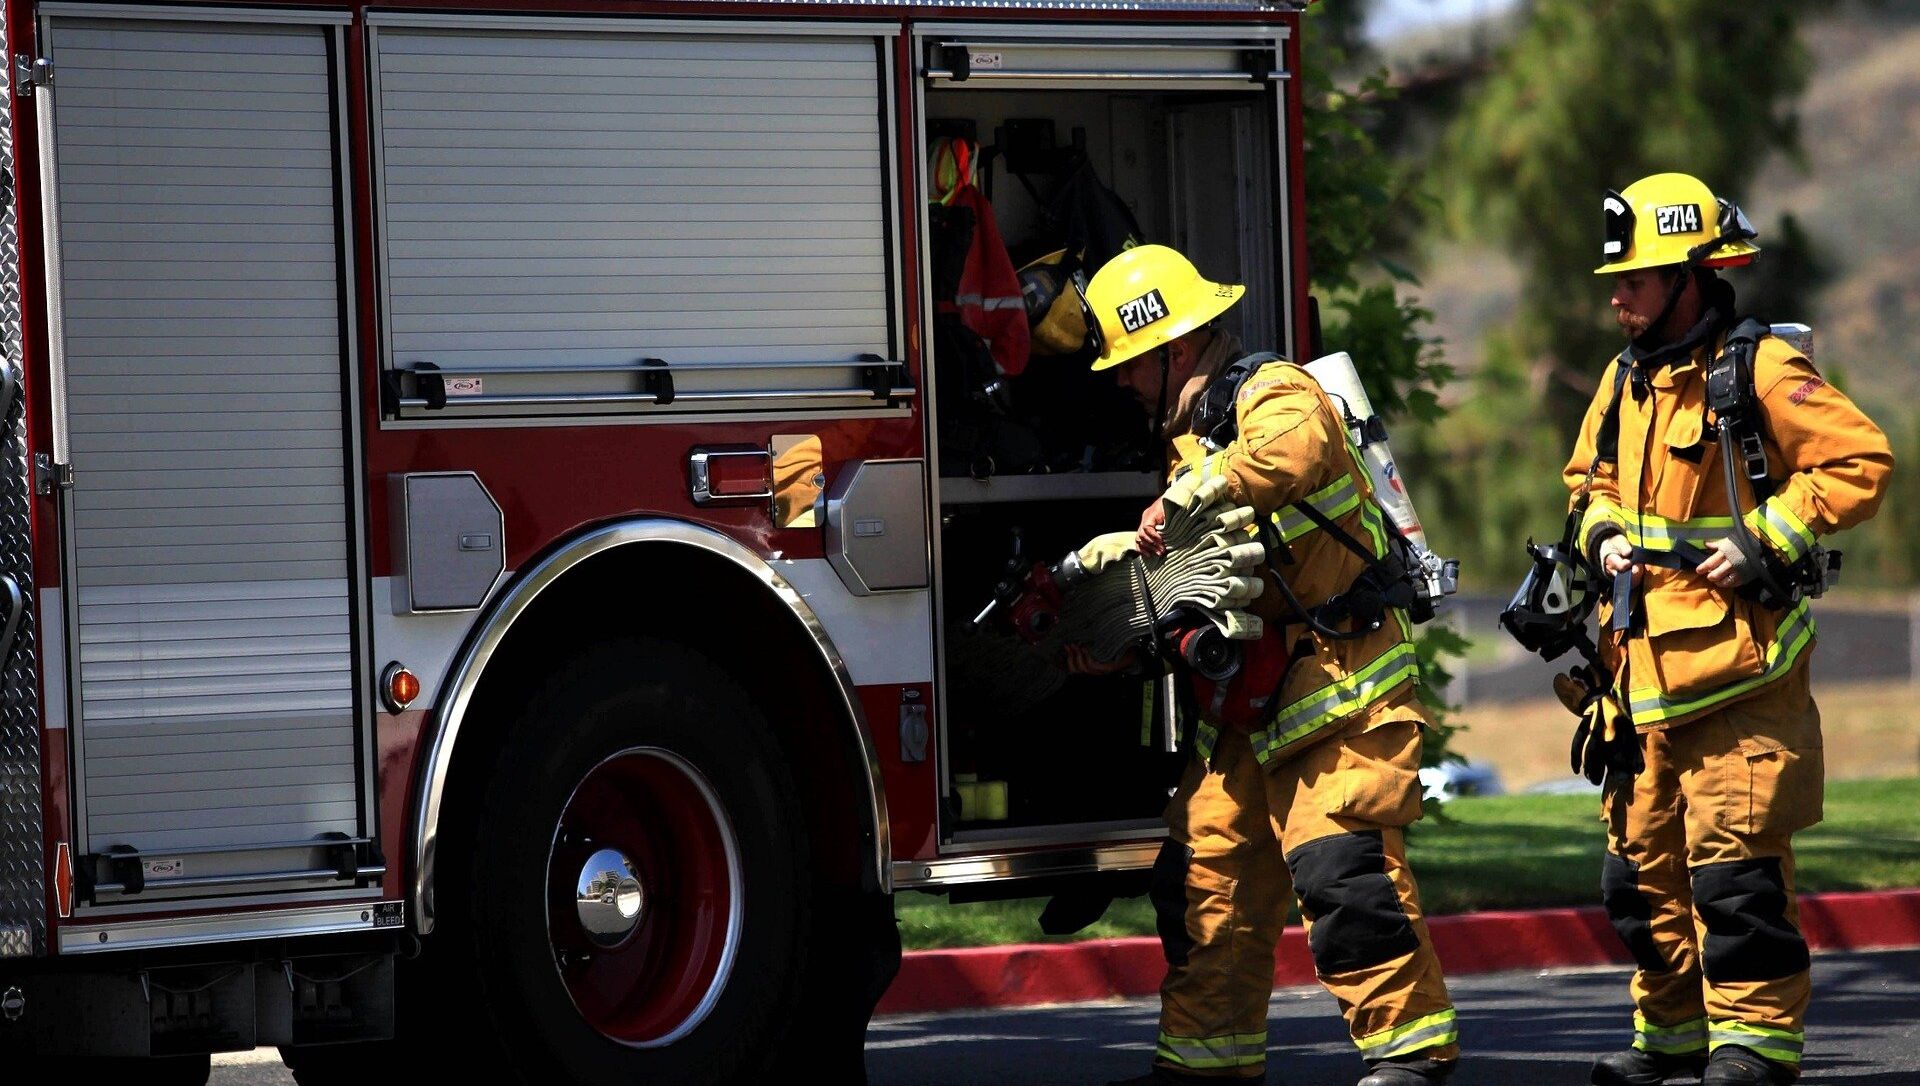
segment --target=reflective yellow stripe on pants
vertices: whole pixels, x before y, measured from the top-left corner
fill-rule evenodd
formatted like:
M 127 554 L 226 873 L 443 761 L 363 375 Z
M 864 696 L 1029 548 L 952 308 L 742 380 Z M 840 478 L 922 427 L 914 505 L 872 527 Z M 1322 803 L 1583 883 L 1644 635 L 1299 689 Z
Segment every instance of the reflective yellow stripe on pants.
M 1268 1034 L 1263 1032 L 1198 1038 L 1175 1037 L 1163 1032 L 1159 1034 L 1156 1056 L 1167 1063 L 1196 1070 L 1263 1066 Z
M 1782 1030 L 1735 1021 L 1715 1020 L 1710 1025 L 1710 1047 L 1716 1050 L 1726 1045 L 1738 1045 L 1749 1049 L 1770 1060 L 1796 1065 L 1800 1063 L 1804 1044 L 1804 1032 Z
M 1455 1043 L 1458 1039 L 1455 1010 L 1450 1008 L 1424 1017 L 1395 1028 L 1359 1038 L 1355 1041 L 1364 1059 L 1371 1061 L 1400 1056 L 1428 1048 Z
M 1704 1016 L 1672 1026 L 1656 1026 L 1637 1011 L 1634 1016 L 1635 1036 L 1632 1047 L 1639 1050 L 1662 1055 L 1680 1055 L 1705 1052 L 1708 1045 L 1708 1023 Z

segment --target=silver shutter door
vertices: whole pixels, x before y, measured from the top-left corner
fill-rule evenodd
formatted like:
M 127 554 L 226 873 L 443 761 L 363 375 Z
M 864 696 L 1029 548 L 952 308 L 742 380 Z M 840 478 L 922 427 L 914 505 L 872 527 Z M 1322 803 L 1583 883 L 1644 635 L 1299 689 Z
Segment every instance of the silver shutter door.
M 53 26 L 72 455 L 73 592 L 78 605 L 79 701 L 88 851 L 126 844 L 147 851 L 286 842 L 360 828 L 352 702 L 332 90 L 325 35 L 319 28 L 60 19 Z
M 444 368 L 626 363 L 653 356 L 682 365 L 851 360 L 864 353 L 887 355 L 889 340 L 879 73 L 874 41 L 862 38 L 622 35 L 382 28 L 378 41 L 383 204 L 394 365 L 434 362 Z M 805 379 L 762 371 L 758 377 L 777 388 Z

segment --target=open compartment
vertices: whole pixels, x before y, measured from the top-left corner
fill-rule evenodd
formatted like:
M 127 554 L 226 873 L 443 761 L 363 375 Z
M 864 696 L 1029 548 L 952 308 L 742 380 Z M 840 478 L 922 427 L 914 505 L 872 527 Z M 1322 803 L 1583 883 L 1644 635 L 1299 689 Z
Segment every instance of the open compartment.
M 1288 250 L 1283 156 L 1283 28 L 1174 37 L 1164 28 L 1040 31 L 976 26 L 922 30 L 922 161 L 926 183 L 933 408 L 929 436 L 937 466 L 938 564 L 945 843 L 954 851 L 1020 844 L 1094 842 L 1142 835 L 1154 828 L 1183 760 L 1156 676 L 1136 671 L 1104 676 L 1068 675 L 1054 646 L 1029 644 L 1002 610 L 979 627 L 973 622 L 1004 579 L 1021 580 L 1036 562 L 1054 562 L 1098 533 L 1130 529 L 1165 482 L 1164 451 L 1143 409 L 1080 349 L 1077 294 L 1051 308 L 1047 298 L 1076 269 L 1089 276 L 1119 247 L 1112 239 L 1168 244 L 1186 253 L 1209 279 L 1247 284 L 1246 298 L 1220 322 L 1250 350 L 1278 347 L 1291 339 L 1290 275 L 1275 257 Z M 1007 304 L 1006 275 L 983 275 L 978 264 L 1001 260 L 1011 268 L 1028 341 L 1014 350 L 987 337 Z M 941 202 L 962 175 L 972 177 L 976 196 Z

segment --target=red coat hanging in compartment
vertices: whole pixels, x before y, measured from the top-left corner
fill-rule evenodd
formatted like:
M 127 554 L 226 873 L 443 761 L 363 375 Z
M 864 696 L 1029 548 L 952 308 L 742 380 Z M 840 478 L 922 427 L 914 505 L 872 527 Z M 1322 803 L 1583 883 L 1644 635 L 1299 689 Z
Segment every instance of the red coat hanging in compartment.
M 936 204 L 935 255 L 935 311 L 957 315 L 963 325 L 987 343 L 997 370 L 1006 377 L 1020 374 L 1025 368 L 1030 354 L 1030 336 L 1020 284 L 997 226 L 991 204 L 972 182 L 972 167 L 977 148 L 970 140 L 943 137 L 935 142 L 932 154 L 933 197 Z M 957 280 L 950 271 L 956 258 L 959 264 Z M 937 274 L 941 265 L 949 269 L 948 274 Z

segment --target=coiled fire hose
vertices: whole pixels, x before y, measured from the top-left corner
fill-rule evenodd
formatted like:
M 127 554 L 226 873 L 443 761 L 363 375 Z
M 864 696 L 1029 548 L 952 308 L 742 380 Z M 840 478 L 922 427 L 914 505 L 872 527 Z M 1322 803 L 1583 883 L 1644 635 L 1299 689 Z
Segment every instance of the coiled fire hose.
M 1227 497 L 1225 479 L 1217 477 L 1195 483 L 1190 476 L 1176 482 L 1161 499 L 1167 515 L 1161 534 L 1166 546 L 1162 555 L 1140 555 L 1132 531 L 1097 536 L 1076 553 L 1087 575 L 1065 593 L 1058 622 L 1046 639 L 1051 645 L 1080 644 L 1098 661 L 1118 660 L 1128 649 L 1154 637 L 1160 619 L 1181 608 L 1209 622 L 1231 640 L 1258 640 L 1263 630 L 1262 620 L 1244 608 L 1264 590 L 1260 574 L 1266 560 L 1264 547 L 1249 532 L 1256 516 L 1252 508 L 1234 505 Z

